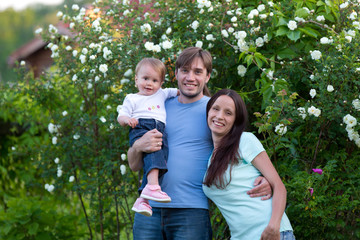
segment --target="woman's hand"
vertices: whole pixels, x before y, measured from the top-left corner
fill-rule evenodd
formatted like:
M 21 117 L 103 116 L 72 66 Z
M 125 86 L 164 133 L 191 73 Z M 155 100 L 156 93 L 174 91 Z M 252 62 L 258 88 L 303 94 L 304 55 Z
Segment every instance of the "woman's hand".
M 262 233 L 260 240 L 280 240 L 280 235 L 279 228 L 274 228 L 268 225 Z

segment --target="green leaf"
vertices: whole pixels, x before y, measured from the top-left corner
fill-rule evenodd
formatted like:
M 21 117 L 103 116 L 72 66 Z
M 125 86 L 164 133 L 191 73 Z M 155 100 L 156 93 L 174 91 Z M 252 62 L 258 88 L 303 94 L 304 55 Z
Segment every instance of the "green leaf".
M 261 53 L 257 52 L 254 54 L 255 60 L 259 68 L 262 68 L 263 64 L 263 62 L 266 62 L 267 64 L 267 60 L 266 59 Z
M 296 57 L 297 55 L 292 49 L 288 48 L 287 48 L 283 50 L 279 52 L 278 51 L 278 56 L 283 59 L 285 58 L 290 59 L 292 59 Z
M 246 52 L 242 52 L 239 57 L 239 61 L 244 58 L 244 57 L 246 54 Z
M 28 226 L 28 231 L 30 235 L 35 235 L 37 233 L 39 226 L 39 224 L 35 222 L 31 224 Z
M 256 47 L 250 47 L 248 50 L 248 52 L 256 52 Z
M 253 55 L 248 55 L 245 57 L 245 61 L 249 67 L 251 64 L 253 59 Z
M 297 9 L 295 13 L 295 16 L 302 18 L 306 18 L 309 14 L 305 9 L 301 8 L 299 9 Z
M 51 240 L 52 239 L 51 235 L 47 232 L 44 232 L 42 233 L 38 235 L 37 235 L 36 239 L 41 240 Z
M 323 1 L 317 1 L 316 5 L 319 6 L 326 5 Z
M 289 31 L 289 29 L 287 27 L 283 26 L 279 27 L 279 28 L 276 32 L 276 36 L 281 36 L 286 35 Z
M 287 37 L 291 40 L 295 41 L 296 42 L 299 38 L 300 40 L 301 33 L 300 31 L 294 30 L 295 31 L 290 31 L 287 33 Z
M 279 20 L 278 24 L 275 26 L 283 26 L 283 25 L 287 26 L 288 22 L 287 20 L 281 17 Z
M 274 63 L 275 59 L 275 55 L 270 58 L 272 60 L 270 64 L 271 68 L 271 69 L 275 70 L 275 61 Z
M 302 28 L 298 28 L 298 30 L 311 37 L 317 38 L 320 34 L 319 32 L 309 27 L 306 27 Z
M 325 19 L 330 20 L 328 21 L 335 22 L 336 21 L 333 15 L 329 13 L 329 14 L 324 15 Z
M 262 68 L 263 64 L 262 60 L 258 57 L 255 55 L 255 60 L 257 64 L 258 68 Z
M 11 224 L 5 224 L 5 227 L 4 224 L 1 228 L 1 231 L 0 232 L 4 233 L 4 235 L 7 235 L 10 231 L 12 228 Z

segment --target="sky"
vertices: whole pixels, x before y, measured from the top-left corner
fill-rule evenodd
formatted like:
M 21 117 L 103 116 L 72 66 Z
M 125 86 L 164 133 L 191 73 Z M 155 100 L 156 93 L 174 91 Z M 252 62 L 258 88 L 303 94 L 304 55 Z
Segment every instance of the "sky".
M 4 10 L 9 7 L 11 7 L 15 10 L 22 10 L 26 8 L 28 6 L 36 3 L 40 3 L 50 5 L 56 5 L 63 2 L 63 0 L 0 0 L 0 11 Z

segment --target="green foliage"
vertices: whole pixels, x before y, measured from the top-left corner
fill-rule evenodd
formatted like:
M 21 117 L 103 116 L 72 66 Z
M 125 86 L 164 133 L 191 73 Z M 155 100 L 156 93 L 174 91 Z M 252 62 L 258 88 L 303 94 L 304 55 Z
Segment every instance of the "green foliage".
M 11 182 L 11 188 L 4 188 L 3 201 L 6 206 L 0 216 L 10 216 L 16 207 L 6 196 L 16 187 L 15 182 L 20 181 L 24 194 L 26 185 L 31 187 L 27 194 L 75 200 L 77 209 L 82 212 L 73 220 L 85 234 L 87 239 L 130 238 L 133 213 L 129 210 L 137 194 L 138 176 L 129 170 L 125 154 L 128 148 L 128 130 L 116 123 L 117 111 L 127 93 L 136 91 L 133 82 L 135 64 L 144 57 L 157 57 L 167 65 L 166 86 L 176 86 L 174 68 L 177 54 L 187 46 L 200 46 L 210 51 L 214 57 L 210 89 L 233 88 L 245 98 L 250 114 L 251 130 L 257 131 L 285 184 L 288 192 L 288 204 L 287 213 L 294 228 L 297 239 L 359 239 L 359 167 L 357 163 L 360 155 L 359 124 L 360 115 L 359 76 L 360 68 L 359 27 L 359 3 L 349 0 L 348 5 L 335 1 L 264 1 L 264 5 L 256 1 L 214 1 L 202 5 L 197 2 L 171 1 L 158 1 L 147 8 L 134 2 L 129 5 L 106 0 L 96 2 L 92 14 L 70 5 L 57 15 L 71 28 L 72 36 L 62 36 L 53 28 L 43 30 L 42 36 L 52 51 L 55 66 L 41 78 L 35 79 L 28 75 L 23 78 L 27 83 L 3 91 L 1 119 L 7 124 L 18 123 L 8 136 L 19 130 L 17 137 L 8 137 L 2 152 L 1 172 L 14 171 L 11 179 L 1 177 L 1 184 Z M 214 238 L 223 239 L 229 236 L 226 224 L 217 209 L 212 205 L 211 210 Z M 42 228 L 40 220 L 34 222 L 25 234 L 31 234 Z M 23 165 L 27 166 L 30 172 L 27 178 L 19 177 Z M 17 226 L 10 223 L 6 235 Z M 322 175 L 312 172 L 316 168 L 322 168 Z M 25 126 L 31 126 L 25 131 L 20 131 Z M 67 212 L 73 206 L 64 206 Z
M 52 204 L 57 201 L 47 199 L 41 200 L 37 198 L 12 198 L 7 201 L 9 207 L 7 211 L 0 209 L 0 223 L 2 227 L 0 229 L 0 239 L 29 239 L 79 239 L 84 239 L 85 231 L 87 229 L 82 228 L 78 221 L 78 218 L 75 214 L 75 212 L 68 212 L 60 210 L 63 204 L 58 201 L 56 206 Z

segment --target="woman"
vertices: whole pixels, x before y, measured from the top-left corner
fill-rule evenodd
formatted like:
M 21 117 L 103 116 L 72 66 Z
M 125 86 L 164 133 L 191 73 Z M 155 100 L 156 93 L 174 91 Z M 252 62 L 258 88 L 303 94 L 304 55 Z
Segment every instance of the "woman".
M 209 101 L 207 105 L 207 122 L 212 133 L 212 137 L 214 145 L 214 150 L 212 155 L 209 160 L 209 166 L 204 179 L 203 189 L 205 193 L 218 207 L 225 218 L 229 226 L 231 234 L 231 239 L 241 239 L 248 240 L 259 239 L 263 240 L 268 239 L 295 239 L 290 222 L 284 212 L 286 203 L 286 190 L 278 174 L 272 164 L 261 143 L 252 133 L 244 132 L 247 122 L 247 112 L 246 107 L 242 99 L 235 91 L 228 89 L 224 89 L 217 92 Z M 271 184 L 273 191 L 273 199 L 268 201 L 263 201 L 259 198 L 251 198 L 245 193 L 253 187 L 253 182 L 258 175 L 263 175 Z

